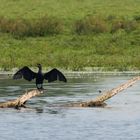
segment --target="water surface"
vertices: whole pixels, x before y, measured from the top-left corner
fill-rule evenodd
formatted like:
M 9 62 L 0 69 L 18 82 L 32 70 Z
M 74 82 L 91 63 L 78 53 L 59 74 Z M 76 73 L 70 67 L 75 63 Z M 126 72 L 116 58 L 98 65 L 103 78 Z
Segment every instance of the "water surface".
M 134 85 L 107 101 L 108 105 L 104 108 L 78 108 L 58 107 L 62 104 L 66 104 L 70 102 L 83 101 L 92 99 L 99 95 L 99 90 L 106 91 L 115 87 L 125 82 L 133 77 L 132 75 L 94 75 L 93 77 L 71 78 L 68 79 L 68 83 L 45 83 L 44 88 L 48 90 L 40 96 L 32 98 L 31 100 L 27 102 L 27 105 L 31 107 L 30 109 L 23 109 L 19 110 L 13 109 L 0 109 L 0 140 L 54 140 L 108 140 L 139 140 L 140 138 L 140 82 L 138 82 Z M 19 96 L 27 90 L 35 87 L 34 81 L 30 83 L 23 80 L 14 81 L 9 78 L 4 79 L 0 77 L 0 101 L 4 101 L 17 98 Z

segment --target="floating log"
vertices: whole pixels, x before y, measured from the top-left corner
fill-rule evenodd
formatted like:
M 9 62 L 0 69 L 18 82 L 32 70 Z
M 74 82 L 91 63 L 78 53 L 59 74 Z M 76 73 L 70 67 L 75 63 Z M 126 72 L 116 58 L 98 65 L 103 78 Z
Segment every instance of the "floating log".
M 0 103 L 0 108 L 12 108 L 12 107 L 16 108 L 23 107 L 27 107 L 25 105 L 26 101 L 33 97 L 41 94 L 42 92 L 43 94 L 43 90 L 40 90 L 34 89 L 32 90 L 26 91 L 25 94 L 24 94 L 18 98 L 14 100 L 12 100 L 5 102 Z
M 131 87 L 134 83 L 135 85 L 136 81 L 140 80 L 140 76 L 136 76 L 138 77 L 135 77 L 125 83 L 118 86 L 119 87 L 113 88 L 113 89 L 106 92 L 101 95 L 90 101 L 80 103 L 80 106 L 83 107 L 93 107 L 100 106 L 104 106 L 107 104 L 103 102 L 109 99 L 120 92 L 128 88 L 129 87 Z
M 107 104 L 104 102 L 120 92 L 126 89 L 134 84 L 135 84 L 136 81 L 140 80 L 140 76 L 136 76 L 138 77 L 133 78 L 125 83 L 115 88 L 113 88 L 113 89 L 103 93 L 103 94 L 99 96 L 92 100 L 83 102 L 80 102 L 62 105 L 64 107 L 103 107 Z M 43 90 L 34 89 L 29 91 L 28 92 L 27 90 L 25 94 L 24 94 L 18 98 L 14 100 L 12 100 L 5 102 L 0 103 L 0 108 L 11 108 L 11 107 L 19 109 L 17 108 L 22 107 L 26 107 L 25 105 L 26 101 L 35 96 L 39 95 L 43 93 Z

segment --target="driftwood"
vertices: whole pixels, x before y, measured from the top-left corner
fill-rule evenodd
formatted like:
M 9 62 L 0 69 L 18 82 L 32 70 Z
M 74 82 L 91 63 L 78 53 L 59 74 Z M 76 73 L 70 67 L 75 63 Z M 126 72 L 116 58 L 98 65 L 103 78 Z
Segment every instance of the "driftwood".
M 136 83 L 136 81 L 140 80 L 140 76 L 136 76 L 138 77 L 135 77 L 125 83 L 118 86 L 119 87 L 113 88 L 113 89 L 103 93 L 95 98 L 95 99 L 88 101 L 78 103 L 74 103 L 67 105 L 70 107 L 102 107 L 106 106 L 106 105 L 105 101 L 117 94 L 122 91 L 126 89 Z
M 91 107 L 100 106 L 104 106 L 107 104 L 103 102 L 109 99 L 120 92 L 128 88 L 129 87 L 131 87 L 134 83 L 135 85 L 136 81 L 140 80 L 140 76 L 137 77 L 133 78 L 125 83 L 118 86 L 119 87 L 113 88 L 113 89 L 108 91 L 97 97 L 93 100 L 86 102 L 81 103 L 80 106 L 83 107 Z
M 26 93 L 18 98 L 14 100 L 12 100 L 5 102 L 0 103 L 0 108 L 8 108 L 13 107 L 17 108 L 22 107 L 27 107 L 25 105 L 26 101 L 33 97 L 41 94 L 42 93 L 44 92 L 41 90 L 33 89 L 35 90 L 26 91 Z
M 133 78 L 125 83 L 115 88 L 113 88 L 113 89 L 106 92 L 92 100 L 83 102 L 75 103 L 74 103 L 63 105 L 64 108 L 64 106 L 67 107 L 100 107 L 98 106 L 102 107 L 106 105 L 105 101 L 117 94 L 123 90 L 133 85 L 136 81 L 140 80 L 140 76 Z M 35 89 L 33 90 L 27 91 L 25 94 L 14 100 L 12 100 L 5 102 L 0 103 L 0 108 L 8 108 L 12 107 L 17 108 L 22 107 L 26 107 L 25 105 L 26 101 L 33 97 L 41 94 L 42 92 L 43 94 L 43 90 L 39 90 Z

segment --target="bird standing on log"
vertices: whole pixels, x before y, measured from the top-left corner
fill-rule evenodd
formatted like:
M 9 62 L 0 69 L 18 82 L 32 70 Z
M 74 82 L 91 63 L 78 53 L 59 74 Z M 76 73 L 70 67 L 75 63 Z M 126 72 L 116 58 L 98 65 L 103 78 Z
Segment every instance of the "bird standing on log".
M 42 91 L 43 87 L 43 83 L 44 79 L 47 80 L 49 81 L 47 82 L 52 82 L 57 80 L 65 82 L 67 82 L 67 80 L 63 74 L 59 70 L 55 69 L 55 68 L 48 72 L 43 74 L 42 72 L 42 68 L 41 64 L 37 64 L 38 69 L 39 67 L 38 73 L 33 72 L 31 69 L 26 66 L 25 66 L 19 70 L 13 75 L 13 79 L 21 79 L 22 77 L 26 80 L 30 81 L 34 79 L 36 79 L 36 85 L 37 89 L 41 89 Z

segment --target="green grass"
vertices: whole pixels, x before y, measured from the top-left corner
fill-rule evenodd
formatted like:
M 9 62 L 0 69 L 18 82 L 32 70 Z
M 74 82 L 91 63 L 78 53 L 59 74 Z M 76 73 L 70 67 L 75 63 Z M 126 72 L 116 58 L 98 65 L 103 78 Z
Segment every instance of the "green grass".
M 13 35 L 13 30 L 8 32 L 0 30 L 0 67 L 6 70 L 16 67 L 21 67 L 25 65 L 31 66 L 35 66 L 36 63 L 42 63 L 44 67 L 57 67 L 65 69 L 76 70 L 84 70 L 88 67 L 97 68 L 103 70 L 118 70 L 122 71 L 127 70 L 140 70 L 140 5 L 140 0 L 119 0 L 115 1 L 109 0 L 104 1 L 102 0 L 58 0 L 24 0 L 0 0 L 0 17 L 3 17 L 8 20 L 13 20 L 14 22 L 21 19 L 25 21 L 31 21 L 32 24 L 35 24 L 32 21 L 40 19 L 45 16 L 53 19 L 57 19 L 58 22 L 61 23 L 62 28 L 60 28 L 61 32 L 50 34 L 36 35 L 29 35 L 21 34 L 21 30 L 17 30 L 17 28 L 13 29 L 18 33 Z M 53 28 L 49 24 L 49 29 Z M 31 31 L 35 32 L 37 28 Z M 87 18 L 90 17 L 90 20 Z
M 103 0 L 57 0 L 23 0 L 25 1 L 19 0 L 0 0 L 0 6 L 1 12 L 0 10 L 0 15 L 3 16 L 3 15 L 10 18 L 26 18 L 30 19 L 32 18 L 41 17 L 47 14 L 47 15 L 52 16 L 58 17 L 65 20 L 70 21 L 77 19 L 79 19 L 85 16 L 90 14 L 93 15 L 102 15 L 106 16 L 111 15 L 126 16 L 131 17 L 132 15 L 139 14 L 140 9 L 139 4 L 140 4 L 139 0 L 115 0 L 117 1 L 107 0 L 103 1 Z

